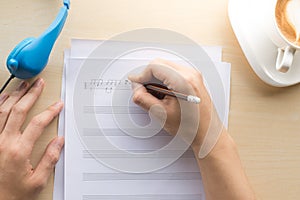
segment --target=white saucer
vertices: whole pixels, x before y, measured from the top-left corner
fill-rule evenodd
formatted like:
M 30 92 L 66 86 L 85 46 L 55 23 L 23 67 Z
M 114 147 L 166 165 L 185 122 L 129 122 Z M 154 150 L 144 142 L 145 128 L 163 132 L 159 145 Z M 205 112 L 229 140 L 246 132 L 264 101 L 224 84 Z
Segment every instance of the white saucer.
M 242 49 L 251 66 L 258 76 L 265 82 L 273 86 L 282 87 L 293 85 L 300 82 L 300 53 L 296 52 L 293 63 L 293 65 L 289 71 L 285 73 L 276 70 L 275 66 L 277 54 L 277 47 L 268 36 L 266 29 L 267 27 L 264 18 L 267 17 L 265 12 L 274 0 L 229 0 L 229 6 L 228 11 L 231 24 Z

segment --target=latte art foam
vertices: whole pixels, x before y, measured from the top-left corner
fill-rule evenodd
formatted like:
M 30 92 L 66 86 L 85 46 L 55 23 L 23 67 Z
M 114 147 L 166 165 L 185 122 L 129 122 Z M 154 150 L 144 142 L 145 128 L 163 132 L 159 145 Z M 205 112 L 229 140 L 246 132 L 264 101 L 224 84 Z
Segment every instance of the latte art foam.
M 279 28 L 281 32 L 286 38 L 289 41 L 294 44 L 298 46 L 300 46 L 300 0 L 278 0 L 277 2 L 275 14 L 276 16 L 276 21 Z

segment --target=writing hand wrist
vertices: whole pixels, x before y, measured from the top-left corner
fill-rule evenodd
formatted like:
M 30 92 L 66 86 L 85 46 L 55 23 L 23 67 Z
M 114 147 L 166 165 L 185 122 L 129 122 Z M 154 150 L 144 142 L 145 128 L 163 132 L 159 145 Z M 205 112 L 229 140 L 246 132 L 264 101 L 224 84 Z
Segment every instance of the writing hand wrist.
M 226 129 L 223 129 L 215 146 L 214 147 L 207 156 L 201 159 L 198 157 L 201 145 L 197 145 L 196 143 L 191 146 L 196 158 L 198 158 L 200 162 L 203 161 L 207 160 L 216 159 L 223 157 L 223 158 L 226 157 L 226 152 L 231 151 L 236 151 L 236 145 L 235 143 L 229 134 L 228 134 Z

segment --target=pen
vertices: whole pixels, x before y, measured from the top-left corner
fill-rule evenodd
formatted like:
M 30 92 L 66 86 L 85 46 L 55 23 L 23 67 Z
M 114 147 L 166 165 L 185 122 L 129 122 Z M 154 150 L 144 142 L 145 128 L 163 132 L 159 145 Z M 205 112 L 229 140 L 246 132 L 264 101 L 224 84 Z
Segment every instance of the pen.
M 144 86 L 147 90 L 151 94 L 159 99 L 163 99 L 165 95 L 172 96 L 172 97 L 176 97 L 183 100 L 194 103 L 199 104 L 201 100 L 199 97 L 191 95 L 188 95 L 173 91 L 174 90 L 170 90 L 166 87 L 159 84 L 156 84 L 151 83 L 147 84 L 144 84 Z

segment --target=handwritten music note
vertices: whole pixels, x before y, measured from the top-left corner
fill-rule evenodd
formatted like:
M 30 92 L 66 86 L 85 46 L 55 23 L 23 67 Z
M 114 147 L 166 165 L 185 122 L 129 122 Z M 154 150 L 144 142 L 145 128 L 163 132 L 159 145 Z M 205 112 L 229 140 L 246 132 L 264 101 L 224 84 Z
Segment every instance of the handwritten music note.
M 91 79 L 91 80 L 84 82 L 84 89 L 93 90 L 105 90 L 106 93 L 110 93 L 114 90 L 130 90 L 131 88 L 131 82 L 128 80 L 127 79 L 123 80 L 107 79 L 109 80 L 99 79 Z

